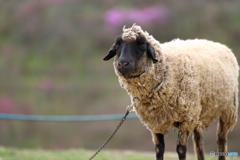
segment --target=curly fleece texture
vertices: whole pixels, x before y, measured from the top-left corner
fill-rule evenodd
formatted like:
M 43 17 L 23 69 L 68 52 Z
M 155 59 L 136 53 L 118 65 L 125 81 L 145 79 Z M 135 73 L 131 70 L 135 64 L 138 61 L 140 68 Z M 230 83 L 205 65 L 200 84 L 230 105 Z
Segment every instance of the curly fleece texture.
M 146 32 L 143 31 L 140 26 L 134 25 L 129 29 L 123 28 L 122 39 L 129 42 L 135 41 L 137 36 L 141 35 L 145 36 L 147 40 L 154 48 L 159 62 L 155 64 L 149 61 L 143 66 L 140 61 L 138 66 L 145 71 L 140 77 L 128 78 L 120 75 L 115 66 L 115 71 L 118 76 L 121 86 L 127 91 L 130 96 L 132 104 L 137 115 L 145 126 L 152 132 L 166 134 L 168 129 L 172 127 L 191 132 L 196 128 L 200 127 L 205 128 L 220 117 L 226 124 L 226 128 L 233 128 L 237 121 L 238 101 L 238 74 L 239 68 L 235 57 L 231 50 L 222 44 L 206 40 L 201 40 L 197 39 L 191 40 L 181 40 L 177 39 L 166 43 L 161 44 Z M 117 62 L 117 58 L 115 58 L 114 67 Z

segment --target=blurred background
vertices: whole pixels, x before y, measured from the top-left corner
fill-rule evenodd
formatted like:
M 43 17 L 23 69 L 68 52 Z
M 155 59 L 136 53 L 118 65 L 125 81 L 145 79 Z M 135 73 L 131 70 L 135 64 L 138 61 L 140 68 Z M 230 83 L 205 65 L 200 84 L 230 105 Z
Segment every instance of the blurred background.
M 0 112 L 12 114 L 43 115 L 93 115 L 125 113 L 126 106 L 130 104 L 130 99 L 126 92 L 119 86 L 117 77 L 113 69 L 112 60 L 106 62 L 102 60 L 113 43 L 116 36 L 122 33 L 123 26 L 131 27 L 133 23 L 140 25 L 162 43 L 177 38 L 185 39 L 202 38 L 219 42 L 225 44 L 231 48 L 240 61 L 240 1 L 234 0 L 229 1 L 221 0 L 183 0 L 179 1 L 171 0 L 160 1 L 154 0 L 124 0 L 120 1 L 104 0 L 26 0 L 0 0 Z M 31 122 L 0 120 L 0 145 L 7 147 L 57 149 L 78 148 L 95 149 L 99 147 L 113 131 L 119 121 L 83 122 Z M 150 132 L 142 125 L 138 119 L 128 119 L 111 142 L 106 147 L 110 149 L 122 149 L 154 151 L 154 146 L 152 142 Z M 216 122 L 204 131 L 205 152 L 217 151 L 216 138 Z M 233 131 L 229 133 L 228 139 L 229 151 L 240 151 L 240 122 L 238 122 Z M 177 139 L 177 131 L 171 130 L 166 138 L 166 151 L 174 151 Z M 189 142 L 189 152 L 193 151 L 190 137 Z

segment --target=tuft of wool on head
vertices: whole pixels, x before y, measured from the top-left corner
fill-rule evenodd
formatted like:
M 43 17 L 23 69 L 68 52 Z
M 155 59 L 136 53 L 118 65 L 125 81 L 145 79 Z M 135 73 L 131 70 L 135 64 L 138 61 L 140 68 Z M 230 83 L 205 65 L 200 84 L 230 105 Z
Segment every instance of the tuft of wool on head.
M 129 28 L 125 28 L 125 27 L 124 25 L 123 30 L 122 39 L 125 41 L 132 42 L 136 40 L 139 35 L 142 35 L 146 37 L 147 38 L 151 38 L 155 39 L 153 37 L 148 34 L 149 33 L 145 31 L 145 32 L 143 31 L 141 27 L 135 24 L 133 24 L 133 26 Z
M 129 28 L 125 28 L 125 27 L 124 25 L 123 31 L 122 38 L 124 41 L 131 42 L 135 41 L 139 35 L 145 35 L 144 31 L 141 29 L 141 27 L 134 24 L 133 25 L 133 26 Z

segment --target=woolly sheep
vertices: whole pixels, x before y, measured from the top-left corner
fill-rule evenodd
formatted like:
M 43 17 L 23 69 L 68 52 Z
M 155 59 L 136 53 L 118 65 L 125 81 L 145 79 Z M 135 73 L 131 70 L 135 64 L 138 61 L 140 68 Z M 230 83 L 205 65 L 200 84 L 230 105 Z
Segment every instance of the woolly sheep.
M 178 140 L 176 149 L 180 160 L 186 160 L 187 143 L 189 135 L 193 131 L 194 147 L 198 160 L 204 159 L 204 152 L 202 130 L 219 118 L 217 138 L 218 152 L 227 152 L 227 145 L 226 143 L 228 131 L 232 129 L 237 122 L 238 96 L 238 72 L 239 68 L 235 57 L 231 50 L 222 44 L 202 39 L 186 40 L 181 40 L 177 39 L 166 43 L 161 44 L 146 32 L 143 31 L 140 26 L 134 25 L 126 30 L 125 26 L 121 35 L 117 37 L 115 42 L 104 59 L 108 60 L 115 56 L 114 63 L 115 72 L 119 79 L 120 85 L 127 91 L 130 96 L 133 108 L 140 120 L 151 132 L 155 146 L 157 160 L 162 160 L 165 146 L 164 137 L 170 127 L 179 129 L 178 136 Z M 218 160 L 225 160 L 225 156 L 220 156 Z

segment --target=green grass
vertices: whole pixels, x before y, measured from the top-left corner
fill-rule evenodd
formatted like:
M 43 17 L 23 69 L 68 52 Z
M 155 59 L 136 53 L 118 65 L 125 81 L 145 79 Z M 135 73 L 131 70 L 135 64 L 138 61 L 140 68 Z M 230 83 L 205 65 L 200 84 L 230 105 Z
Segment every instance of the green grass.
M 0 150 L 0 160 L 87 160 L 91 157 L 94 152 L 95 151 L 92 151 L 81 149 L 57 150 L 51 150 L 31 149 L 33 150 L 27 149 L 23 149 L 7 148 L 1 147 Z M 105 150 L 101 152 L 93 159 L 96 160 L 113 160 L 111 159 L 118 160 L 155 160 L 154 153 L 152 152 L 143 152 L 129 151 L 109 150 Z M 165 155 L 165 159 L 168 160 L 172 160 L 177 159 L 177 154 L 170 153 L 166 153 Z M 214 160 L 217 158 L 215 157 L 211 157 L 208 155 L 206 155 L 205 159 L 210 160 Z M 188 155 L 188 159 L 191 160 L 195 160 L 195 159 L 194 155 Z M 240 160 L 240 158 L 238 157 L 229 157 L 228 159 Z

